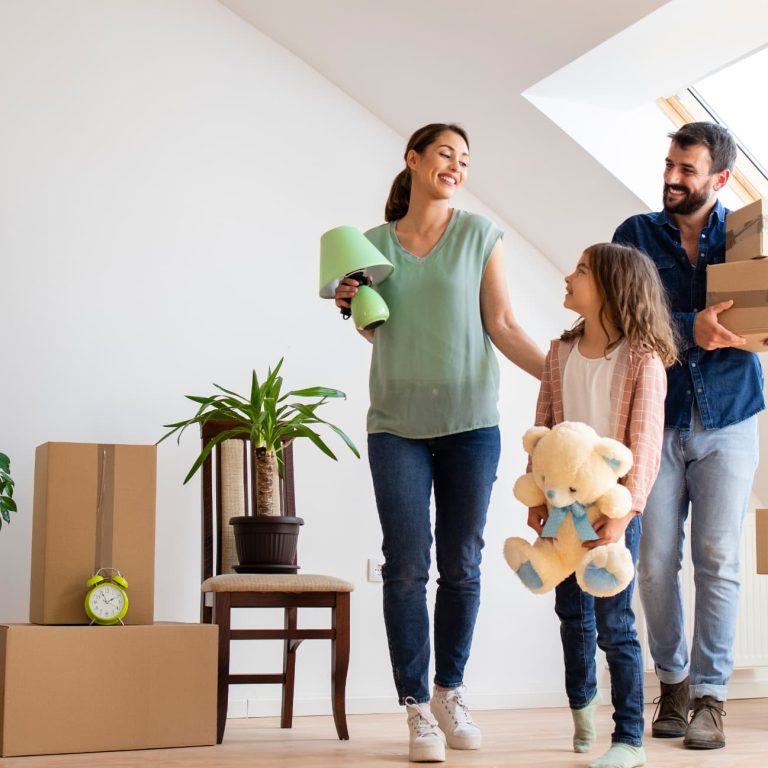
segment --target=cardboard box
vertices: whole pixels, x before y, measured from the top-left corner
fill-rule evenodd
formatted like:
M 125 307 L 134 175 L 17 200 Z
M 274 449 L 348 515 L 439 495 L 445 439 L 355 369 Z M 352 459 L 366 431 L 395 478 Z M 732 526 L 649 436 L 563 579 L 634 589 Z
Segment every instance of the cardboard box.
M 768 226 L 768 217 L 762 198 L 726 215 L 726 262 L 733 262 L 768 256 L 768 238 L 765 233 Z
M 101 567 L 116 567 L 128 581 L 129 610 L 124 620 L 126 624 L 151 624 L 154 619 L 154 559 L 156 480 L 156 447 L 152 445 L 105 445 L 78 443 L 45 443 L 36 449 L 31 568 L 30 621 L 39 624 L 89 624 L 84 608 L 87 580 Z
M 768 574 L 768 509 L 756 509 L 756 570 L 758 574 Z
M 0 625 L 0 756 L 10 756 L 207 745 L 216 744 L 217 649 L 218 629 L 215 625 L 187 624 L 158 624 L 151 626 L 76 626 Z
M 733 306 L 719 315 L 720 323 L 733 332 L 747 339 L 747 345 L 738 349 L 756 352 L 768 351 L 763 343 L 768 337 L 768 258 L 711 265 L 707 269 L 707 307 L 732 298 L 734 302 Z

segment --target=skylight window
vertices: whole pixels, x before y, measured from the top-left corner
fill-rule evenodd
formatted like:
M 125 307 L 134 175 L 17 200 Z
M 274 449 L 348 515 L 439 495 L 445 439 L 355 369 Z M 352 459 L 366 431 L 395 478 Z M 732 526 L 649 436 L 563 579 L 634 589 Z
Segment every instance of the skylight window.
M 718 122 L 727 125 L 740 142 L 742 150 L 765 180 L 768 181 L 768 134 L 765 129 L 766 107 L 764 90 L 768 72 L 768 47 L 702 80 L 690 89 L 692 95 Z

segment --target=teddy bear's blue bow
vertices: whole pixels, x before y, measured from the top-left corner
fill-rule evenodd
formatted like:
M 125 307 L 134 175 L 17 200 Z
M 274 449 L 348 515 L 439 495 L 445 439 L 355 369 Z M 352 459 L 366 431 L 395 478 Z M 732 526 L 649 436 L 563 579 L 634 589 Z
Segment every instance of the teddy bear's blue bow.
M 565 507 L 551 507 L 548 518 L 541 532 L 542 537 L 556 538 L 556 534 L 570 511 L 575 529 L 581 541 L 595 540 L 599 538 L 587 518 L 587 510 L 592 504 L 585 505 L 575 502 L 570 505 Z

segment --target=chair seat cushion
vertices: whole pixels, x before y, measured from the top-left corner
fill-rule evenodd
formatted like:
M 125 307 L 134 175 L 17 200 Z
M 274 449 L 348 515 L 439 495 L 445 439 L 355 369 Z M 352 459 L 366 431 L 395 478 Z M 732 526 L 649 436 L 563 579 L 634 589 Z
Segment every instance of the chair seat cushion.
M 201 592 L 289 592 L 293 593 L 308 592 L 350 592 L 354 590 L 353 584 L 335 577 L 313 574 L 223 574 L 208 578 L 201 585 Z

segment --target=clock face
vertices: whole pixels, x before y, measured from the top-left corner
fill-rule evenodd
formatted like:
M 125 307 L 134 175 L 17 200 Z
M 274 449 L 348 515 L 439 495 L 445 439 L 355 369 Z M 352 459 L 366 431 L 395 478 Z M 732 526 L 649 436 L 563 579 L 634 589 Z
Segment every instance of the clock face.
M 112 584 L 102 584 L 93 589 L 88 596 L 88 604 L 91 611 L 94 616 L 102 620 L 107 620 L 116 618 L 124 608 L 125 602 L 125 597 L 124 593 Z

